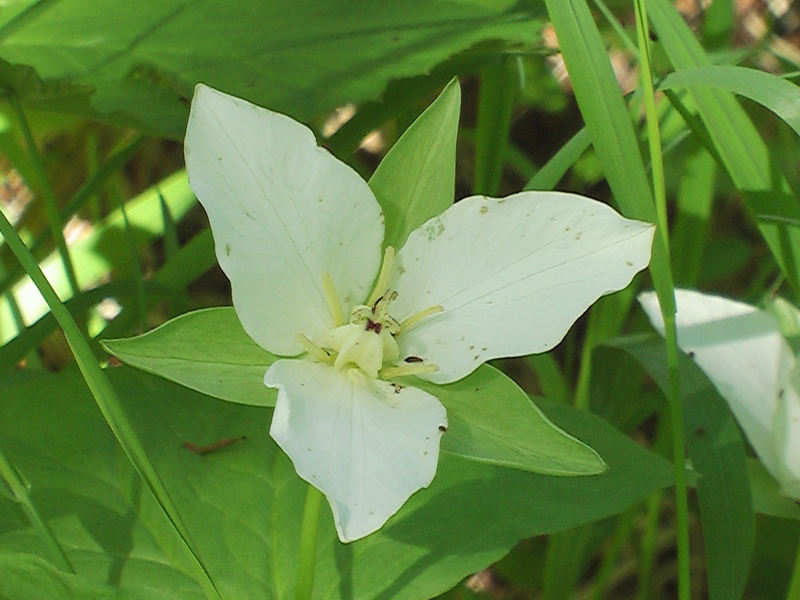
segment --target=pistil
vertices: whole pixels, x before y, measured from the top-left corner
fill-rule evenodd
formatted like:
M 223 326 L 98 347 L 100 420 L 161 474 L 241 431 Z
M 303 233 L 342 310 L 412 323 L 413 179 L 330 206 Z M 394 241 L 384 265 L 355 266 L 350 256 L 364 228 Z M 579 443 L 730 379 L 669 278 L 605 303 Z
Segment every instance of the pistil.
M 315 342 L 301 332 L 297 334 L 298 341 L 310 356 L 318 361 L 332 366 L 338 370 L 346 369 L 352 381 L 356 373 L 374 379 L 380 377 L 384 379 L 438 372 L 438 366 L 424 363 L 421 358 L 407 364 L 395 364 L 399 358 L 399 349 L 395 337 L 415 326 L 425 318 L 443 311 L 442 305 L 433 306 L 413 314 L 400 323 L 389 314 L 389 307 L 399 294 L 388 288 L 394 266 L 395 254 L 393 247 L 389 246 L 385 251 L 382 265 L 374 288 L 366 304 L 353 307 L 348 323 L 344 320 L 343 306 L 330 275 L 326 272 L 322 274 L 323 288 L 334 326 Z

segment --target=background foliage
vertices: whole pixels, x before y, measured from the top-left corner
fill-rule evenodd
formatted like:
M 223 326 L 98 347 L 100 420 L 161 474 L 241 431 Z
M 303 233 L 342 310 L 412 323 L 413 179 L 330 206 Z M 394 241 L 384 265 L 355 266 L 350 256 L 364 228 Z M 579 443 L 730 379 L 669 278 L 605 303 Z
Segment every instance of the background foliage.
M 110 361 L 99 341 L 142 333 L 191 309 L 229 305 L 228 284 L 217 268 L 209 229 L 185 178 L 180 144 L 193 87 L 199 81 L 300 119 L 314 127 L 326 146 L 369 178 L 378 160 L 455 75 L 462 88 L 455 194 L 504 194 L 524 188 L 572 190 L 608 201 L 628 216 L 656 221 L 657 176 L 663 164 L 670 227 L 651 269 L 634 287 L 599 301 L 554 353 L 499 363 L 554 421 L 595 447 L 611 467 L 605 476 L 563 479 L 466 460 L 458 451 L 443 454 L 439 475 L 378 534 L 349 546 L 338 545 L 330 521 L 323 518 L 315 598 L 377 597 L 672 598 L 680 585 L 675 533 L 689 526 L 691 597 L 772 599 L 800 594 L 798 505 L 779 496 L 710 383 L 687 358 L 679 363 L 690 491 L 688 517 L 682 516 L 671 489 L 675 415 L 668 403 L 668 355 L 633 302 L 638 289 L 678 283 L 764 305 L 779 293 L 797 305 L 800 289 L 798 64 L 797 15 L 715 0 L 702 8 L 657 0 L 646 2 L 651 54 L 644 63 L 654 74 L 663 161 L 647 151 L 654 120 L 646 121 L 633 3 L 577 0 L 412 0 L 403 3 L 329 2 L 12 0 L 0 7 L 0 148 L 3 154 L 0 204 L 68 310 L 51 312 L 15 255 L 7 231 L 0 255 L 0 598 L 205 598 L 291 597 L 303 487 L 267 434 L 272 398 L 260 383 L 247 391 L 250 407 L 218 401 L 220 389 L 193 391 L 127 367 L 107 368 L 112 398 L 98 411 L 60 331 L 68 315 L 88 345 L 82 364 Z M 211 319 L 191 349 L 203 356 L 214 351 L 200 345 L 238 336 L 228 321 Z M 231 358 L 236 367 L 262 373 L 267 359 L 256 349 Z M 237 441 L 202 456 L 184 448 L 223 440 Z M 377 173 L 375 189 L 399 185 Z M 158 481 L 141 474 L 151 461 Z M 212 309 L 189 318 L 231 313 Z M 473 377 L 492 378 L 489 366 Z

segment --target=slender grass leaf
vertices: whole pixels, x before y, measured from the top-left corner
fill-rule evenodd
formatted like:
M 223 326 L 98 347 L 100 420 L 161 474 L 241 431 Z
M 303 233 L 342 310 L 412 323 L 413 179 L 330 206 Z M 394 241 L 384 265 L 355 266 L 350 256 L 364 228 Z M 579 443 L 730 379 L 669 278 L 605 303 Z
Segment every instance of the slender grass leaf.
M 121 211 L 117 210 L 111 214 L 87 236 L 73 245 L 70 251 L 76 265 L 81 265 L 77 275 L 82 288 L 91 287 L 113 270 L 120 278 L 131 274 L 130 259 L 125 240 L 126 228 Z M 196 203 L 196 199 L 188 184 L 185 172 L 179 172 L 166 178 L 156 187 L 151 188 L 126 203 L 128 221 L 137 247 L 146 243 L 163 234 L 163 222 L 161 218 L 161 195 L 176 218 L 182 217 Z M 12 286 L 27 323 L 33 323 L 47 311 L 47 306 L 29 277 L 24 278 Z M 57 255 L 52 254 L 40 262 L 41 269 L 46 273 L 51 284 L 63 299 L 70 297 L 69 288 L 64 270 Z M 15 336 L 17 332 L 7 301 L 4 297 L 0 302 L 0 342 L 6 342 Z
M 667 75 L 659 84 L 659 89 L 673 89 L 683 87 L 705 86 L 719 88 L 754 101 L 773 112 L 800 136 L 800 87 L 793 83 L 776 75 L 755 69 L 737 66 L 723 66 L 711 65 L 685 69 Z
M 769 150 L 748 116 L 731 93 L 723 89 L 694 86 L 690 91 L 716 151 L 720 157 L 724 167 L 738 189 L 743 195 L 753 215 L 766 214 L 792 219 L 800 219 L 800 208 L 786 179 L 770 156 Z M 677 71 L 710 65 L 710 60 L 692 32 L 671 4 L 665 0 L 648 0 L 649 16 L 663 48 Z M 796 291 L 800 291 L 800 231 L 780 223 L 761 221 L 759 228 L 782 270 Z
M 476 151 L 473 193 L 497 196 L 508 152 L 508 139 L 514 102 L 519 83 L 516 61 L 511 57 L 501 55 L 496 63 L 484 69 L 481 74 L 475 131 L 475 147 Z

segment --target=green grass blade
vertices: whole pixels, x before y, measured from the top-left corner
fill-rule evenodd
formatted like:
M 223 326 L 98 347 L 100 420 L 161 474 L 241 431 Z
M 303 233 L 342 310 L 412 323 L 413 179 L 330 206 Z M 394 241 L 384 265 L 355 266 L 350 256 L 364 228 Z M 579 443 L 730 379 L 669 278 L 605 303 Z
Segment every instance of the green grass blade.
M 623 213 L 628 216 L 657 223 L 658 231 L 655 238 L 650 270 L 664 315 L 670 352 L 668 363 L 672 384 L 670 395 L 673 437 L 679 545 L 679 598 L 688 600 L 689 583 L 688 510 L 683 455 L 683 430 L 682 407 L 678 390 L 677 347 L 674 325 L 675 310 L 664 197 L 657 191 L 658 205 L 654 202 L 634 129 L 600 34 L 585 0 L 545 0 L 556 32 L 575 96 L 607 180 Z M 638 23 L 639 39 L 647 35 L 646 18 L 640 8 Z M 645 45 L 640 44 L 642 70 L 650 70 L 649 55 Z M 650 144 L 659 146 L 650 161 L 660 163 L 660 141 L 657 136 Z M 646 95 L 648 81 L 646 77 L 643 81 Z M 648 131 L 653 136 L 653 123 Z
M 195 551 L 187 530 L 167 490 L 149 459 L 114 390 L 102 369 L 98 365 L 88 345 L 76 323 L 46 278 L 33 257 L 8 220 L 0 212 L 0 232 L 11 249 L 43 296 L 62 329 L 87 384 L 106 421 L 131 462 L 166 514 L 196 565 L 200 583 L 209 599 L 220 599 L 219 594 Z
M 573 136 L 536 174 L 525 186 L 524 190 L 552 190 L 564 176 L 571 167 L 590 146 L 591 140 L 588 130 L 584 127 Z
M 800 208 L 785 177 L 776 166 L 764 141 L 743 109 L 732 94 L 722 89 L 695 86 L 689 90 L 712 143 L 726 170 L 737 188 L 743 195 L 753 215 L 766 214 L 793 219 L 800 219 Z M 710 67 L 710 60 L 692 32 L 668 0 L 649 0 L 648 7 L 651 22 L 669 59 L 677 71 L 698 67 Z M 760 221 L 759 229 L 781 268 L 796 292 L 800 292 L 800 231 L 780 223 Z
M 780 118 L 800 136 L 800 87 L 785 79 L 770 73 L 740 66 L 720 66 L 712 65 L 686 69 L 667 75 L 659 84 L 659 89 L 673 89 L 681 87 L 693 88 L 697 86 L 719 88 L 747 98 L 767 108 Z
M 143 136 L 138 136 L 131 142 L 123 147 L 104 163 L 93 175 L 74 195 L 60 215 L 60 222 L 65 223 L 95 194 L 107 182 L 109 178 L 127 163 L 130 159 L 141 147 L 145 139 Z M 0 290 L 6 291 L 24 272 L 20 264 L 16 262 L 3 277 L 0 283 Z M 30 251 L 36 257 L 52 239 L 52 231 L 46 228 L 31 246 Z
M 498 63 L 483 70 L 481 74 L 475 134 L 475 147 L 476 151 L 473 193 L 494 196 L 498 193 L 508 148 L 508 137 L 511 123 L 512 111 L 518 84 L 518 78 L 515 61 L 511 57 L 502 55 Z
M 75 271 L 63 233 L 63 225 L 55 196 L 47 176 L 43 159 L 38 149 L 23 109 L 16 95 L 11 94 L 10 98 L 11 104 L 15 111 L 25 140 L 32 164 L 35 169 L 39 185 L 42 192 L 44 210 L 51 233 L 56 242 L 56 246 L 60 256 L 73 295 L 77 294 L 80 290 Z

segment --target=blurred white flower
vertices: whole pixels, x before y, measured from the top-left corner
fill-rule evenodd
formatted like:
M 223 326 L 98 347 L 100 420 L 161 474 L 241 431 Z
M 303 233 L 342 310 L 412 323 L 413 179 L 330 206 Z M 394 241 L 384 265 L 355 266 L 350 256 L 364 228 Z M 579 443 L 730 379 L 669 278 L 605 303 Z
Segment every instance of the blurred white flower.
M 722 297 L 681 289 L 675 291 L 677 307 L 676 321 L 679 347 L 696 362 L 726 401 L 760 460 L 780 485 L 783 494 L 800 502 L 800 374 L 796 357 L 773 317 L 769 314 L 752 306 Z M 639 301 L 654 327 L 663 335 L 664 326 L 657 298 L 654 292 L 640 294 Z

